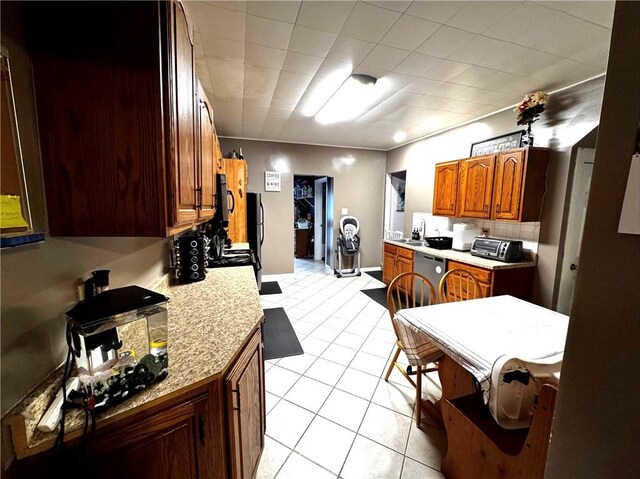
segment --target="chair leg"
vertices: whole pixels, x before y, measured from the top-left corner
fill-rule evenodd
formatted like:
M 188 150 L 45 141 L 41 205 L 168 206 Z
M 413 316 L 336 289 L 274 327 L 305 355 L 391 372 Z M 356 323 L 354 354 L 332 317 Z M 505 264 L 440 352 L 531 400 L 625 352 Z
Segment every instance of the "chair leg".
M 416 412 L 416 424 L 419 429 L 421 426 L 421 414 L 422 406 L 421 408 L 422 390 L 422 380 L 423 366 L 419 365 L 417 368 L 416 391 L 416 398 L 415 402 Z
M 393 356 L 390 362 L 385 375 L 384 380 L 388 382 L 388 379 L 399 356 L 401 350 L 399 345 L 397 341 L 396 340 L 395 346 L 396 348 Z

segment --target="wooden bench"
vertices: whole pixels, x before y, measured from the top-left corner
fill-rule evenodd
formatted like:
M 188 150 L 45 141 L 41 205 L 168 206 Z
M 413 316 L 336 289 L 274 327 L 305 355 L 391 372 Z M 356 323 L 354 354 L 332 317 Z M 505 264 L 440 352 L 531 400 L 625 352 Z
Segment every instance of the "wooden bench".
M 448 448 L 442 463 L 442 472 L 447 479 L 469 479 L 473 478 L 494 479 L 544 479 L 544 474 L 557 391 L 555 387 L 545 384 L 540 391 L 537 408 L 530 428 L 513 430 L 504 429 L 499 426 L 483 403 L 481 394 L 477 393 L 453 399 L 445 399 L 442 403 L 443 418 L 447 434 Z

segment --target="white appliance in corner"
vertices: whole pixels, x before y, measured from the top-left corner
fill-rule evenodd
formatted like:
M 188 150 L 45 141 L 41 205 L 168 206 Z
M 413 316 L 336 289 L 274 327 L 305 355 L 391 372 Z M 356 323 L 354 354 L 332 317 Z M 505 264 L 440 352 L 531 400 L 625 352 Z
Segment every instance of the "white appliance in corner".
M 452 249 L 459 251 L 470 251 L 473 239 L 481 234 L 481 229 L 474 224 L 470 223 L 453 223 L 453 236 Z

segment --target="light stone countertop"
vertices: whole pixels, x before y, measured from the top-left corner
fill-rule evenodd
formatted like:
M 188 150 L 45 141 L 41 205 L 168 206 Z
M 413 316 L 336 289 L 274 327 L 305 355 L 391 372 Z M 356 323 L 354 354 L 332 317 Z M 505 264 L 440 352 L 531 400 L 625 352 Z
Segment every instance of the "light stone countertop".
M 508 263 L 483 258 L 471 255 L 469 252 L 456 251 L 451 249 L 443 250 L 428 247 L 412 246 L 402 241 L 386 240 L 385 238 L 384 242 L 408 249 L 433 255 L 442 258 L 444 258 L 491 270 L 498 270 L 513 269 L 527 267 L 536 266 L 537 262 L 537 255 L 531 252 L 525 251 L 523 256 L 523 260 L 518 262 Z
M 208 269 L 205 280 L 191 284 L 171 285 L 167 274 L 149 288 L 170 298 L 168 309 L 168 340 L 169 375 L 165 380 L 102 412 L 98 417 L 98 427 L 101 420 L 114 416 L 216 376 L 224 370 L 250 334 L 264 317 L 252 267 L 248 266 Z M 36 428 L 38 423 L 61 386 L 62 367 L 43 381 L 37 388 L 7 414 L 3 422 L 13 425 L 25 422 L 27 446 L 33 453 L 52 446 L 58 431 L 43 433 Z M 75 410 L 68 412 L 65 428 L 66 434 L 82 428 L 85 415 Z M 31 454 L 17 452 L 19 458 Z

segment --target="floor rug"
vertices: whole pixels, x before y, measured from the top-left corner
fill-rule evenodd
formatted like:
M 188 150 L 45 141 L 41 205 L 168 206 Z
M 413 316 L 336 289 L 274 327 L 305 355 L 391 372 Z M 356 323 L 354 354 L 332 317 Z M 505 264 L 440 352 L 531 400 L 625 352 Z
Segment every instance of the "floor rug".
M 386 308 L 387 308 L 387 302 L 386 298 L 387 292 L 387 287 L 383 287 L 385 288 L 380 288 L 361 290 L 361 292 L 368 296 L 375 301 Z
M 382 277 L 382 271 L 380 270 L 376 270 L 378 271 L 371 271 L 365 273 L 380 281 L 383 282 Z
M 282 293 L 282 291 L 278 283 L 279 282 L 274 281 L 272 282 L 262 282 L 260 291 L 260 295 L 278 294 Z
M 283 308 L 264 309 L 265 316 L 265 320 L 262 326 L 264 342 L 264 359 L 267 360 L 303 354 L 304 352 L 296 334 Z

